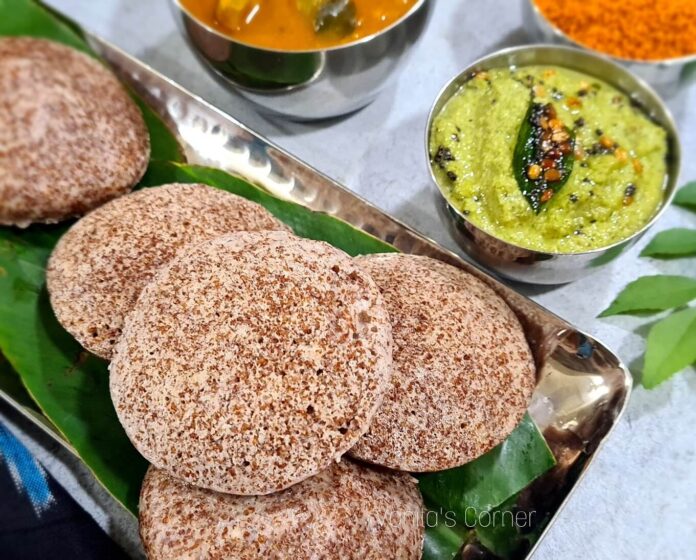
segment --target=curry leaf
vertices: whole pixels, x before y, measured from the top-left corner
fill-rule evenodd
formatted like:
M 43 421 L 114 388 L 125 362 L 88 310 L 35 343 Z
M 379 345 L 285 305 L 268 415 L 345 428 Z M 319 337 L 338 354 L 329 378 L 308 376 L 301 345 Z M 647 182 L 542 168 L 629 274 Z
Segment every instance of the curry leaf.
M 477 459 L 460 467 L 439 472 L 419 475 L 419 484 L 421 491 L 428 502 L 438 504 L 447 512 L 453 512 L 457 520 L 461 523 L 469 525 L 474 522 L 478 512 L 489 510 L 498 506 L 523 489 L 539 476 L 555 465 L 555 458 L 529 415 L 525 415 L 524 419 L 504 442 Z
M 520 126 L 512 164 L 515 178 L 522 193 L 535 213 L 539 213 L 544 205 L 565 185 L 569 178 L 574 164 L 573 146 L 575 141 L 573 132 L 563 125 L 558 133 L 565 133 L 565 142 L 556 146 L 551 150 L 544 147 L 547 142 L 543 140 L 544 135 L 552 136 L 547 123 L 557 121 L 555 109 L 551 104 L 543 105 L 531 99 L 528 110 Z M 546 173 L 555 173 L 556 177 L 549 180 Z M 537 172 L 535 177 L 530 172 L 530 168 L 536 168 Z M 551 158 L 551 153 L 556 153 L 560 158 Z M 546 169 L 547 163 L 555 167 Z
M 663 231 L 657 234 L 643 250 L 640 255 L 650 257 L 659 258 L 680 257 L 696 255 L 696 230 L 685 228 L 675 228 Z
M 693 181 L 683 186 L 676 194 L 674 199 L 674 203 L 681 206 L 686 207 L 692 210 L 696 210 L 696 181 Z
M 672 314 L 654 325 L 649 332 L 645 357 L 645 363 L 641 383 L 650 390 L 669 378 L 674 374 L 691 365 L 696 363 L 696 308 L 688 308 Z
M 655 275 L 642 277 L 628 284 L 607 309 L 598 316 L 603 317 L 620 314 L 631 314 L 660 311 L 675 308 L 687 304 L 696 297 L 696 279 L 683 276 L 665 275 Z

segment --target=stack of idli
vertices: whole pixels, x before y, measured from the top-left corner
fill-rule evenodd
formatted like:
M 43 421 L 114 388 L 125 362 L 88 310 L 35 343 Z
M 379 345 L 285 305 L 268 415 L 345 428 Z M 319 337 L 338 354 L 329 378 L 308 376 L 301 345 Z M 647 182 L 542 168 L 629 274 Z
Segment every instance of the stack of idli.
M 414 480 L 406 474 L 371 469 L 341 458 L 363 437 L 390 387 L 393 342 L 391 322 L 379 288 L 357 261 L 326 243 L 298 238 L 261 206 L 227 192 L 198 184 L 174 184 L 140 190 L 109 202 L 77 221 L 62 237 L 50 257 L 47 269 L 47 287 L 56 318 L 88 350 L 110 361 L 110 388 L 117 414 L 134 445 L 153 465 L 144 485 L 141 511 L 143 540 L 151 558 L 225 557 L 273 558 L 290 549 L 292 558 L 315 557 L 331 550 L 346 558 L 419 558 L 423 536 L 422 501 Z M 295 531 L 280 530 L 279 516 L 296 519 Z M 183 527 L 175 516 L 184 512 L 189 520 Z M 173 537 L 172 521 L 180 537 Z
M 107 203 L 75 223 L 59 242 L 48 263 L 48 290 L 58 320 L 90 351 L 110 360 L 110 389 L 117 415 L 133 444 L 152 465 L 143 485 L 140 508 L 142 540 L 150 558 L 294 558 L 419 559 L 424 535 L 421 496 L 409 472 L 437 471 L 464 465 L 502 442 L 522 419 L 535 385 L 535 366 L 521 326 L 511 309 L 484 283 L 464 271 L 426 257 L 397 254 L 368 255 L 354 259 L 326 243 L 297 237 L 262 207 L 227 192 L 202 185 L 176 184 L 145 189 Z
M 0 113 L 0 224 L 13 225 L 58 221 L 87 213 L 62 236 L 47 264 L 47 288 L 56 318 L 86 350 L 110 362 L 110 390 L 117 415 L 133 445 L 152 464 L 143 484 L 140 506 L 141 536 L 150 559 L 321 558 L 418 560 L 423 543 L 422 500 L 412 473 L 450 469 L 472 461 L 503 441 L 520 421 L 535 389 L 535 367 L 522 327 L 511 309 L 487 285 L 464 271 L 429 258 L 394 253 L 353 258 L 324 242 L 299 238 L 262 206 L 231 193 L 200 184 L 172 184 L 129 192 L 139 180 L 149 159 L 149 139 L 139 111 L 115 78 L 94 59 L 43 39 L 0 39 L 0 103 L 10 109 Z

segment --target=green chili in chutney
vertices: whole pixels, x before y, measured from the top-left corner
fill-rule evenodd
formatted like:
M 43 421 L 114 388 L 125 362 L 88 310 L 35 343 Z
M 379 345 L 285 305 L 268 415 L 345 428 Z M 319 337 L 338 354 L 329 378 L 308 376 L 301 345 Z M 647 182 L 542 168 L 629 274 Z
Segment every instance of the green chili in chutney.
M 632 235 L 650 220 L 661 205 L 667 170 L 668 143 L 666 131 L 654 122 L 624 94 L 601 80 L 564 68 L 543 66 L 491 70 L 474 74 L 447 103 L 433 121 L 429 146 L 434 173 L 448 201 L 477 226 L 494 236 L 528 249 L 556 253 L 574 253 L 605 247 Z

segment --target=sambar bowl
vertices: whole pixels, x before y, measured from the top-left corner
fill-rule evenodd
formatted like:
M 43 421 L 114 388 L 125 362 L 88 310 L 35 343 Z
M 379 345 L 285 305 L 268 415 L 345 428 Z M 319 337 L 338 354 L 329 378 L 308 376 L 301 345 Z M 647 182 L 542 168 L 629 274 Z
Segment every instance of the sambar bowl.
M 178 25 L 194 53 L 204 66 L 220 83 L 256 104 L 261 112 L 301 121 L 317 120 L 340 116 L 353 112 L 371 103 L 389 83 L 426 27 L 434 0 L 420 0 L 399 20 L 377 33 L 353 42 L 322 49 L 298 51 L 277 50 L 243 43 L 212 28 L 192 15 L 178 0 L 171 0 L 172 10 Z
M 456 76 L 440 91 L 428 117 L 425 140 L 425 151 L 432 182 L 437 188 L 439 208 L 454 237 L 467 254 L 485 267 L 505 278 L 533 284 L 559 284 L 571 282 L 585 276 L 610 262 L 638 240 L 663 214 L 675 194 L 680 167 L 680 143 L 676 126 L 667 107 L 651 87 L 631 72 L 606 58 L 577 48 L 545 45 L 531 45 L 504 49 L 475 61 Z M 574 70 L 601 79 L 624 93 L 653 120 L 666 130 L 668 145 L 667 175 L 664 182 L 662 203 L 650 220 L 627 238 L 601 248 L 577 253 L 543 252 L 525 248 L 490 234 L 468 220 L 449 198 L 447 188 L 439 182 L 433 170 L 430 151 L 430 134 L 436 117 L 447 103 L 474 74 L 496 68 L 522 67 L 531 65 L 548 65 Z

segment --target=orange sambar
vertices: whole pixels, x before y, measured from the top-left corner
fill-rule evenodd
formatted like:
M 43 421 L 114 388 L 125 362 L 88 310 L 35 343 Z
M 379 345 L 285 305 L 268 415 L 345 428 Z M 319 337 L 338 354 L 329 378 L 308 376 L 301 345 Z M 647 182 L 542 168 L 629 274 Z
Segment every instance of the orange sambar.
M 328 33 L 317 33 L 314 28 L 313 21 L 300 11 L 297 0 L 250 0 L 241 22 L 237 25 L 230 27 L 216 17 L 218 0 L 179 0 L 182 6 L 196 19 L 219 32 L 245 44 L 277 50 L 297 51 L 327 48 L 353 42 L 381 31 L 404 17 L 419 0 L 353 0 L 356 11 L 356 24 L 353 32 L 343 37 Z

